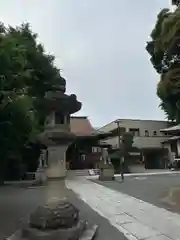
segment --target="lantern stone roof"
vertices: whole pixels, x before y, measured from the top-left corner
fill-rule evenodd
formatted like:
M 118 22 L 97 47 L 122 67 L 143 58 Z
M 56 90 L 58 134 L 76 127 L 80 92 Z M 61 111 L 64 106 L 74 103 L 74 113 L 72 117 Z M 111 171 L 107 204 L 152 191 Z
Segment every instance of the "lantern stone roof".
M 65 115 L 65 114 L 69 113 L 72 114 L 80 110 L 82 106 L 82 103 L 78 101 L 76 95 L 74 94 L 68 95 L 64 92 L 66 92 L 66 81 L 58 72 L 57 74 L 57 78 L 54 79 L 54 84 L 49 87 L 48 88 L 45 94 L 44 101 L 45 108 L 47 112 L 56 111 L 58 111 Z
M 167 143 L 179 140 L 180 138 L 180 136 L 173 136 L 164 141 L 161 143 Z

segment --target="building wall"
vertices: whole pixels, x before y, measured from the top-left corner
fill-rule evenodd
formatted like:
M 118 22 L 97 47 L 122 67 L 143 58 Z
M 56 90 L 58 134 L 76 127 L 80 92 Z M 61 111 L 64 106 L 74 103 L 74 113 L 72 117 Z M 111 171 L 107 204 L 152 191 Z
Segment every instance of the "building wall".
M 134 142 L 133 146 L 140 148 L 150 148 L 161 147 L 162 145 L 161 143 L 168 138 L 170 137 L 168 136 L 167 136 L 163 133 L 160 132 L 160 128 L 161 129 L 167 128 L 167 122 L 165 121 L 142 120 L 125 119 L 121 119 L 119 126 L 122 127 L 126 129 L 126 132 L 128 132 L 130 128 L 133 129 L 139 129 L 139 136 L 135 136 L 134 138 Z M 112 131 L 113 130 L 117 128 L 117 123 L 113 122 L 110 123 L 100 128 L 99 130 L 106 132 Z M 115 148 L 118 147 L 118 137 L 109 138 L 109 139 L 105 141 L 110 144 Z M 147 133 L 148 130 L 149 136 L 146 136 L 145 133 Z M 156 135 L 154 135 L 155 130 L 156 131 Z
M 161 143 L 166 139 L 168 138 L 166 137 L 164 137 L 160 136 L 162 137 L 156 136 L 158 137 L 134 137 L 133 142 L 134 140 L 133 146 L 139 148 L 148 148 L 146 147 L 152 148 L 161 147 L 162 145 Z M 112 137 L 114 138 L 109 138 L 108 140 L 104 140 L 102 141 L 112 145 L 114 149 L 115 148 L 119 147 L 118 146 L 118 137 Z

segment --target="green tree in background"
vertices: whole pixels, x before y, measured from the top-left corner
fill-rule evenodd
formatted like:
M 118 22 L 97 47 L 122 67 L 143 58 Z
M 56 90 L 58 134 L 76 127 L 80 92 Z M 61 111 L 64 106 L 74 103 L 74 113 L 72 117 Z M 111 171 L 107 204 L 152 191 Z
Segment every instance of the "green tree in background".
M 120 149 L 114 151 L 110 151 L 109 155 L 111 159 L 111 160 L 116 172 L 119 173 L 122 169 L 120 168 L 122 167 L 125 173 L 126 171 L 126 173 L 130 172 L 129 168 L 130 160 L 129 162 L 130 155 L 129 155 L 133 148 L 132 146 L 133 144 L 133 138 L 134 138 L 132 133 L 128 132 L 127 132 L 123 134 L 121 138 Z M 121 158 L 121 161 L 123 157 L 124 159 L 124 161 L 121 166 L 120 161 Z
M 130 152 L 132 151 L 133 139 L 133 134 L 129 132 L 126 132 L 122 137 L 121 150 L 122 148 L 122 156 L 124 159 L 124 163 L 122 163 L 122 165 L 124 172 L 130 172 L 129 166 L 130 162 L 129 157 L 130 159 Z
M 168 120 L 175 121 L 180 124 L 180 12 L 179 1 L 172 1 L 172 3 L 177 5 L 177 8 L 172 12 L 168 9 L 164 9 L 158 14 L 156 23 L 154 28 L 151 33 L 152 41 L 148 42 L 146 48 L 151 56 L 151 62 L 156 71 L 160 76 L 160 80 L 157 86 L 157 94 L 161 101 L 160 106 L 163 110 L 167 116 Z
M 0 156 L 1 154 L 0 163 L 0 169 L 1 173 L 0 175 L 2 179 L 3 177 L 4 169 L 6 166 L 6 162 L 8 157 L 12 154 L 16 156 L 20 156 L 25 143 L 29 141 L 33 135 L 35 130 L 35 126 L 33 121 L 28 103 L 27 98 L 26 96 L 14 96 L 10 99 L 8 99 L 8 101 L 0 111 Z
M 21 156 L 22 150 L 27 143 L 36 138 L 38 133 L 42 131 L 46 114 L 44 106 L 44 100 L 45 92 L 51 89 L 53 84 L 57 84 L 63 80 L 58 69 L 54 66 L 54 57 L 51 55 L 46 53 L 42 45 L 37 42 L 37 34 L 34 34 L 31 30 L 29 24 L 23 24 L 17 27 L 6 27 L 1 22 L 0 27 L 0 64 L 1 62 L 0 71 L 0 156 L 0 176 L 3 180 L 3 173 L 9 155 L 17 155 Z

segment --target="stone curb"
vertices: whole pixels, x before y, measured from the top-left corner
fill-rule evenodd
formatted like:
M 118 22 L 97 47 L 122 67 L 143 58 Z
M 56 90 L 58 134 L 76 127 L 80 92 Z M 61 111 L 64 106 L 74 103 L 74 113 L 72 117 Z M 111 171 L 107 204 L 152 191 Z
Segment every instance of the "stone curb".
M 125 177 L 129 177 L 133 176 L 131 177 L 138 176 L 147 176 L 162 175 L 167 175 L 180 174 L 180 171 L 168 171 L 166 172 L 155 172 L 149 173 L 151 172 L 143 173 L 136 173 L 124 174 Z M 99 175 L 94 175 L 96 176 L 87 176 L 83 177 L 86 178 L 88 180 L 94 180 L 99 179 Z M 116 174 L 113 176 L 117 177 L 121 177 L 121 174 Z
M 99 226 L 97 225 L 93 225 L 93 226 L 84 231 L 83 235 L 78 239 L 80 240 L 90 240 L 94 239 L 97 233 Z M 4 240 L 24 240 L 26 239 L 22 239 L 22 230 L 17 230 L 16 232 L 9 237 Z
M 93 225 L 92 227 L 86 230 L 85 231 L 81 237 L 80 236 L 79 240 L 90 240 L 94 239 L 97 233 L 99 226 L 97 225 Z

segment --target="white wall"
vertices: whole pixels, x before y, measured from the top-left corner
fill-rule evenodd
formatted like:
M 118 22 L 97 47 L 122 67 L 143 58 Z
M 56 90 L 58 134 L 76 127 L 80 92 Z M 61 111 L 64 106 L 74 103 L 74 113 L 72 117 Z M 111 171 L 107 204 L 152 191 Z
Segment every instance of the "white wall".
M 167 122 L 165 121 L 142 120 L 141 120 L 121 119 L 120 123 L 120 127 L 124 127 L 127 131 L 131 128 L 138 128 L 140 131 L 140 136 L 138 137 L 134 137 L 134 142 L 133 146 L 140 148 L 147 148 L 162 147 L 161 143 L 165 140 L 169 138 L 169 136 L 165 136 L 164 134 L 159 131 L 167 127 Z M 113 130 L 117 128 L 117 124 L 114 122 L 112 122 L 99 129 L 100 130 L 106 132 L 112 131 Z M 104 141 L 102 142 L 106 142 L 110 144 L 114 147 L 118 147 L 118 137 L 114 137 L 109 139 Z M 149 137 L 145 137 L 145 132 L 147 129 L 149 133 Z M 157 136 L 154 136 L 153 133 L 155 131 L 157 132 Z
M 137 147 L 138 148 L 161 148 L 162 146 L 162 142 L 166 139 L 168 138 L 166 137 L 134 137 L 134 142 L 133 146 Z
M 128 129 L 131 128 L 139 128 L 140 130 L 140 136 L 144 136 L 145 134 L 145 130 L 147 130 L 150 132 L 150 136 L 153 135 L 153 131 L 157 131 L 157 135 L 160 136 L 164 136 L 164 134 L 160 132 L 160 129 L 163 129 L 168 127 L 166 121 L 162 121 L 146 120 L 121 119 L 120 120 L 120 127 L 123 127 Z M 117 124 L 114 122 L 112 122 L 100 128 L 99 130 L 106 132 L 112 131 L 113 129 L 117 128 Z
M 162 147 L 162 144 L 161 143 L 166 139 L 168 138 L 166 137 L 134 137 L 133 142 L 134 140 L 133 146 L 139 148 L 146 148 L 150 147 L 148 148 Z M 106 140 L 104 140 L 102 141 L 112 145 L 113 148 L 118 148 L 118 137 L 113 137 L 115 138 L 110 138 Z

